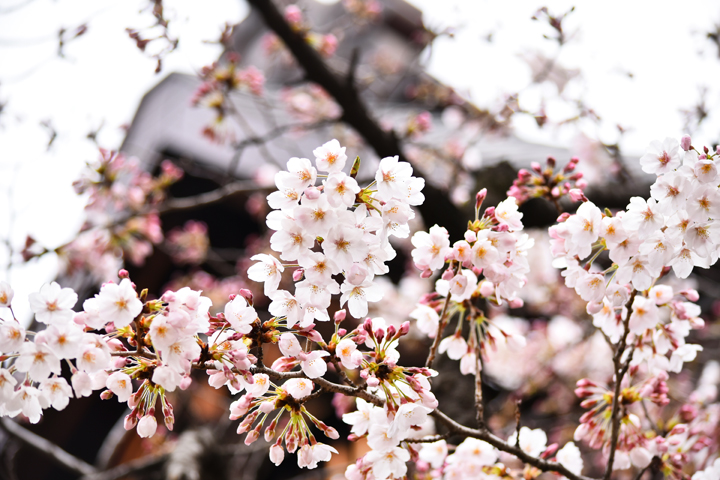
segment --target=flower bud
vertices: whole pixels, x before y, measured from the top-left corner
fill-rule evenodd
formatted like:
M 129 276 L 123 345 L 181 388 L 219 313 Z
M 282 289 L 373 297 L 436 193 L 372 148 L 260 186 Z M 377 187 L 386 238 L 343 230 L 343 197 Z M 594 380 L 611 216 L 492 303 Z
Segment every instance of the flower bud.
M 547 165 L 552 169 L 554 169 L 556 165 L 556 161 L 554 157 L 550 156 L 547 159 Z
M 481 296 L 486 297 L 488 297 L 494 294 L 495 290 L 494 284 L 491 282 L 486 280 L 480 283 L 480 292 Z
M 692 148 L 691 143 L 691 139 L 690 135 L 684 135 L 681 139 L 680 143 L 681 147 L 684 151 L 688 151 Z
M 129 272 L 125 269 L 121 269 L 118 273 L 118 277 L 121 279 L 129 278 Z
M 577 188 L 573 188 L 575 189 L 570 189 L 568 193 L 570 197 L 573 202 L 585 202 L 588 200 L 583 191 Z
M 283 462 L 284 458 L 284 450 L 281 445 L 277 444 L 271 446 L 269 453 L 270 459 L 277 467 Z
M 336 311 L 334 315 L 334 320 L 335 324 L 339 324 L 346 319 L 346 312 L 345 308 L 340 310 Z
M 247 446 L 255 442 L 259 437 L 259 433 L 257 429 L 253 429 L 255 430 L 250 431 L 247 435 L 244 442 Z
M 297 269 L 293 271 L 293 273 L 292 277 L 294 282 L 299 282 L 303 277 L 304 273 L 304 269 L 302 268 L 297 268 Z
M 602 311 L 603 307 L 604 306 L 602 302 L 591 302 L 587 304 L 586 310 L 589 315 L 594 315 Z
M 508 299 L 508 304 L 511 309 L 521 308 L 524 304 L 524 301 L 520 298 L 516 298 L 512 299 Z
M 152 437 L 156 433 L 157 427 L 157 421 L 154 414 L 149 414 L 142 417 L 139 422 L 137 426 L 137 432 L 140 437 L 145 438 Z
M 475 232 L 471 230 L 467 230 L 464 235 L 464 239 L 469 243 L 474 243 L 477 239 L 477 237 Z
M 476 194 L 476 198 L 475 207 L 476 212 L 479 211 L 483 202 L 487 196 L 487 189 L 483 188 Z
M 304 194 L 307 199 L 312 200 L 316 200 L 320 198 L 321 192 L 317 187 L 309 187 L 304 190 Z
M 240 289 L 239 291 L 239 295 L 240 295 L 244 298 L 245 298 L 249 305 L 252 306 L 253 304 L 253 292 L 248 289 Z
M 454 273 L 452 269 L 450 267 L 443 272 L 441 279 L 448 281 L 452 279 L 454 277 Z
M 429 269 L 425 269 L 421 272 L 420 277 L 423 278 L 429 278 L 432 276 L 433 272 L 433 271 Z
M 339 328 L 337 334 L 342 337 L 346 335 L 347 334 L 347 330 L 343 328 Z
M 541 165 L 537 162 L 532 162 L 531 165 L 532 170 L 539 174 L 543 173 L 542 172 L 542 168 Z
M 699 297 L 697 290 L 693 289 L 685 289 L 679 293 L 687 298 L 689 301 L 694 302 L 698 301 Z
M 124 425 L 125 430 L 130 430 L 136 426 L 138 422 L 137 421 L 136 413 L 137 412 L 133 411 L 125 417 L 124 424 Z

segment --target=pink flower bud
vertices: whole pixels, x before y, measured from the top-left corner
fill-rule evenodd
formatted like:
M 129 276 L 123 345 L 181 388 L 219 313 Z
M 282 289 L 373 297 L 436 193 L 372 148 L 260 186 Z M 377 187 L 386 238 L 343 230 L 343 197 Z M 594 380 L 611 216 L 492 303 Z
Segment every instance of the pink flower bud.
M 433 272 L 433 271 L 429 269 L 426 269 L 422 271 L 420 275 L 420 278 L 429 278 L 432 276 Z
M 554 169 L 556 162 L 555 158 L 551 156 L 550 155 L 547 159 L 547 165 L 552 169 Z
M 334 315 L 334 320 L 335 324 L 339 324 L 346 319 L 346 312 L 345 308 L 340 310 L 336 311 Z
M 516 298 L 512 299 L 508 299 L 508 304 L 511 309 L 521 308 L 524 304 L 524 301 L 520 298 Z
M 259 437 L 260 436 L 258 431 L 256 430 L 258 429 L 253 429 L 255 430 L 250 431 L 247 435 L 244 442 L 247 446 L 255 442 Z
M 127 270 L 123 269 L 121 269 L 118 274 L 118 277 L 121 279 L 129 278 L 129 273 Z
M 321 192 L 317 187 L 309 187 L 305 189 L 304 194 L 307 199 L 312 200 L 316 200 L 320 198 Z
M 568 193 L 570 197 L 573 202 L 585 202 L 588 200 L 583 191 L 577 188 L 573 188 L 575 189 L 570 189 Z
M 403 336 L 408 334 L 410 329 L 410 321 L 406 321 L 401 324 L 398 334 L 399 336 Z
M 180 390 L 185 390 L 189 387 L 192 382 L 192 378 L 188 375 L 188 376 L 183 377 L 179 385 Z
M 277 444 L 271 446 L 269 454 L 270 456 L 270 460 L 277 466 L 281 464 L 284 459 L 284 451 L 281 445 Z
M 342 337 L 346 335 L 347 334 L 347 330 L 343 328 L 339 328 L 337 334 Z
M 339 438 L 339 434 L 337 430 L 335 428 L 331 427 L 328 426 L 324 431 L 325 435 L 330 438 L 334 440 Z
M 495 287 L 493 283 L 489 281 L 485 280 L 486 281 L 481 282 L 479 291 L 480 291 L 481 296 L 485 297 L 489 297 L 493 295 L 495 291 Z
M 556 221 L 559 223 L 563 223 L 564 222 L 571 216 L 571 214 L 567 212 L 564 212 L 558 217 Z
M 591 302 L 587 304 L 586 310 L 589 315 L 593 315 L 598 313 L 603 310 L 603 306 L 604 306 L 602 302 Z
M 239 291 L 239 295 L 241 295 L 247 301 L 249 305 L 253 306 L 253 292 L 248 289 L 240 289 Z
M 483 188 L 476 195 L 475 210 L 478 212 L 483 202 L 487 196 L 487 189 Z
M 284 16 L 287 22 L 294 26 L 298 25 L 303 21 L 302 12 L 297 5 L 292 4 L 286 7 L 284 12 Z
M 452 269 L 450 267 L 443 272 L 441 279 L 448 281 L 454 277 L 455 275 Z
M 537 162 L 532 162 L 531 165 L 532 170 L 536 172 L 537 173 L 542 173 L 542 169 L 541 165 Z
M 698 301 L 699 297 L 697 290 L 693 289 L 685 289 L 679 293 L 687 298 L 689 301 L 694 302 Z
M 483 216 L 485 217 L 492 218 L 494 217 L 495 209 L 496 208 L 491 206 L 486 209 Z
M 468 243 L 472 243 L 476 241 L 477 237 L 474 231 L 470 230 L 467 230 L 464 234 L 464 238 Z
M 140 437 L 145 438 L 152 437 L 156 433 L 157 427 L 157 421 L 153 414 L 149 414 L 142 417 L 139 422 L 137 426 L 137 432 Z
M 532 173 L 525 169 L 520 169 L 518 172 L 518 179 L 521 183 L 525 183 L 529 181 L 532 177 Z
M 292 277 L 294 282 L 299 282 L 303 277 L 304 273 L 304 269 L 300 268 L 297 268 L 297 269 L 293 271 L 293 273 Z
M 372 376 L 367 379 L 367 385 L 372 388 L 376 387 L 378 386 L 380 382 L 375 376 Z
M 124 424 L 125 431 L 126 430 L 130 430 L 135 427 L 138 423 L 135 410 L 125 417 Z

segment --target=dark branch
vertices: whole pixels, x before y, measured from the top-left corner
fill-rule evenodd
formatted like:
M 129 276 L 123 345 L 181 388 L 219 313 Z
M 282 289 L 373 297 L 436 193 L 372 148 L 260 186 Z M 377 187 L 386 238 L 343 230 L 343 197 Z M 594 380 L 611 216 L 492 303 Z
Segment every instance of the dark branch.
M 400 142 L 394 132 L 383 130 L 377 120 L 372 117 L 353 84 L 348 84 L 343 77 L 332 72 L 318 53 L 305 40 L 303 36 L 292 30 L 272 0 L 247 0 L 259 12 L 268 26 L 285 44 L 305 73 L 307 79 L 318 84 L 333 97 L 343 111 L 342 120 L 355 129 L 380 158 L 397 155 L 400 161 L 408 161 L 402 149 Z M 465 217 L 450 200 L 447 194 L 428 182 L 423 191 L 426 199 L 419 209 L 427 225 L 436 224 L 445 226 L 453 238 L 461 238 L 466 229 Z M 414 166 L 417 176 L 430 178 L 421 171 Z
M 74 473 L 81 475 L 89 475 L 97 472 L 95 467 L 72 455 L 46 439 L 31 432 L 8 418 L 1 418 L 0 424 L 7 433 L 21 441 L 30 447 L 48 456 Z

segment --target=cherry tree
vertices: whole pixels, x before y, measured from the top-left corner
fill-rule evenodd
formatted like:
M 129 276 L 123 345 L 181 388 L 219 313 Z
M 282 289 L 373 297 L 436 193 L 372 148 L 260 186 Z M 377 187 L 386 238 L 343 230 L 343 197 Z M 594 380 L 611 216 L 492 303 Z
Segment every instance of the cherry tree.
M 715 149 L 694 147 L 690 136 L 653 142 L 638 163 L 643 171 L 656 177 L 648 196 L 633 196 L 622 209 L 596 206 L 577 157 L 562 163 L 553 158 L 520 171 L 502 199 L 489 206 L 488 190 L 480 184 L 468 210 L 458 207 L 444 187 L 422 172 L 414 148 L 432 149 L 416 141 L 429 127 L 429 113 L 412 117 L 402 135 L 375 119 L 357 86 L 358 53 L 342 74 L 327 66 L 339 39 L 313 31 L 295 4 L 282 9 L 269 0 L 249 0 L 274 35 L 267 42 L 292 57 L 312 85 L 314 122 L 344 122 L 380 159 L 372 174 L 363 178 L 364 159 L 337 139 L 327 138 L 312 151 L 294 151 L 268 187 L 238 181 L 197 197 L 173 198 L 168 192 L 184 172 L 167 160 L 154 175 L 120 153 L 104 150 L 74 186 L 88 197 L 88 221 L 75 240 L 52 251 L 29 240 L 23 253 L 27 261 L 54 252 L 63 258 L 68 271 L 88 271 L 99 285 L 95 294 L 83 299 L 72 289 L 51 281 L 27 298 L 36 321 L 30 329 L 15 316 L 13 286 L 0 281 L 0 414 L 37 424 L 49 409 L 63 411 L 74 398 L 93 396 L 127 405 L 123 428 L 173 449 L 146 461 L 100 470 L 4 417 L 3 430 L 84 478 L 121 478 L 164 463 L 169 478 L 201 478 L 200 456 L 212 442 L 191 428 L 173 439 L 178 398 L 199 382 L 232 398 L 223 414 L 242 441 L 232 452 L 261 451 L 277 467 L 291 462 L 311 471 L 340 456 L 340 432 L 317 414 L 311 402 L 329 396 L 351 440 L 365 449 L 342 468 L 347 479 L 434 478 L 534 478 L 554 475 L 571 479 L 656 478 L 705 480 L 719 475 L 717 362 L 710 360 L 692 380 L 687 373 L 709 336 L 696 289 L 687 282 L 696 266 L 708 270 L 717 260 L 718 174 Z M 167 248 L 177 263 L 201 263 L 212 251 L 205 225 L 195 220 L 164 234 L 161 214 L 215 203 L 239 192 L 259 193 L 265 209 L 256 208 L 268 231 L 236 260 L 243 266 L 236 283 L 206 289 L 179 284 L 155 293 L 133 282 L 129 264 L 142 262 L 157 248 Z M 263 96 L 263 73 L 231 56 L 199 73 L 204 81 L 190 101 L 217 114 L 204 133 L 213 141 L 229 141 L 222 126 L 233 113 L 232 94 Z M 453 401 L 435 394 L 445 378 L 466 381 L 472 414 L 457 418 L 444 407 Z M 404 276 L 420 279 L 425 290 L 410 298 L 388 283 L 389 262 L 402 255 L 413 265 Z M 141 50 L 151 41 L 169 42 L 157 56 L 158 68 L 177 43 L 168 33 L 161 1 L 152 11 L 164 33 L 154 41 L 133 30 L 128 33 Z M 546 231 L 528 231 L 526 209 L 534 202 L 556 210 L 557 219 Z M 347 1 L 345 5 L 355 21 L 372 21 L 381 6 L 373 1 Z M 518 401 L 541 393 L 549 399 L 534 405 L 565 416 L 540 421 Z M 563 16 L 552 16 L 546 9 L 539 11 L 564 45 Z M 502 127 L 502 117 L 474 112 L 494 129 Z M 246 143 L 259 143 L 288 132 L 280 126 L 266 138 L 252 137 Z M 553 406 L 553 396 L 578 408 Z M 456 100 L 469 113 L 468 102 Z

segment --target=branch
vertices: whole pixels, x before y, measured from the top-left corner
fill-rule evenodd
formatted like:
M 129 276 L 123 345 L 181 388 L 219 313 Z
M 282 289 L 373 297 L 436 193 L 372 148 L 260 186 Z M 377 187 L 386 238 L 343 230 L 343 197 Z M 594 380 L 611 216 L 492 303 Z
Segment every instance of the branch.
M 255 181 L 235 181 L 217 189 L 209 192 L 189 197 L 175 198 L 167 201 L 157 208 L 151 209 L 147 213 L 154 211 L 160 214 L 170 211 L 189 210 L 219 202 L 232 195 L 239 193 L 245 193 L 254 192 L 262 190 L 275 190 L 275 186 L 267 187 L 259 187 Z M 136 215 L 142 215 L 141 212 Z
M 521 449 L 511 445 L 484 429 L 472 429 L 456 422 L 436 408 L 431 414 L 435 418 L 446 426 L 451 432 L 463 435 L 469 437 L 477 438 L 490 444 L 500 450 L 513 455 L 522 461 L 541 470 L 556 472 L 566 477 L 570 480 L 594 480 L 589 477 L 575 474 L 559 463 L 545 460 L 531 456 Z
M 83 476 L 80 480 L 116 480 L 127 477 L 132 474 L 138 474 L 152 469 L 163 463 L 167 458 L 169 454 L 159 454 L 161 455 L 148 456 L 140 458 L 121 464 L 109 469 L 93 474 Z
M 96 468 L 62 449 L 52 442 L 30 431 L 13 421 L 7 418 L 2 418 L 0 421 L 0 426 L 10 435 L 32 448 L 40 452 L 45 454 L 74 473 L 81 475 L 89 475 L 97 472 Z
M 336 102 L 343 110 L 342 120 L 352 127 L 376 153 L 380 158 L 397 155 L 400 161 L 408 161 L 394 132 L 383 130 L 377 120 L 372 117 L 353 84 L 348 84 L 345 78 L 332 72 L 318 53 L 308 44 L 303 36 L 292 30 L 272 0 L 248 0 L 248 3 L 258 11 L 269 28 L 282 40 L 297 62 L 305 72 L 307 79 L 320 85 Z M 451 236 L 460 238 L 466 230 L 465 218 L 444 192 L 427 182 L 423 192 L 427 200 L 418 208 L 427 224 L 444 224 Z M 431 178 L 415 167 L 416 175 L 426 178 Z
M 451 295 L 449 291 L 448 292 L 441 313 L 436 334 L 427 357 L 425 367 L 427 368 L 431 368 L 434 361 L 439 344 L 441 340 L 442 334 L 447 324 L 446 317 Z M 455 274 L 459 273 L 461 266 L 458 262 Z
M 531 456 L 518 447 L 510 445 L 485 429 L 473 429 L 458 423 L 436 408 L 430 414 L 446 426 L 451 434 L 454 433 L 483 440 L 500 450 L 511 454 L 526 463 L 545 471 L 557 472 L 571 480 L 595 480 L 588 477 L 574 474 L 561 464 Z M 383 399 L 360 388 L 336 384 L 319 377 L 311 380 L 318 384 L 323 390 L 358 397 L 380 407 L 384 405 Z M 278 372 L 264 367 L 255 369 L 256 373 L 264 373 L 275 379 L 306 378 L 302 372 Z M 431 441 L 436 441 L 445 437 L 441 435 Z M 415 442 L 410 439 L 403 441 Z
M 623 366 L 621 360 L 626 347 L 626 343 L 629 332 L 629 319 L 632 312 L 632 304 L 638 291 L 634 289 L 627 303 L 627 314 L 623 322 L 624 328 L 623 335 L 616 349 L 613 359 L 615 374 L 615 384 L 611 416 L 612 427 L 611 434 L 611 440 L 608 461 L 603 479 L 609 480 L 612 473 L 612 469 L 619 435 L 619 426 L 620 422 L 619 411 L 619 399 L 622 380 L 629 367 L 630 362 L 632 358 L 632 352 Z

